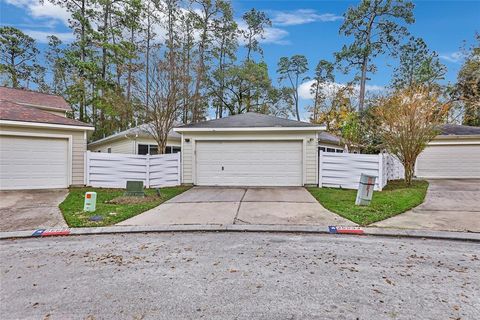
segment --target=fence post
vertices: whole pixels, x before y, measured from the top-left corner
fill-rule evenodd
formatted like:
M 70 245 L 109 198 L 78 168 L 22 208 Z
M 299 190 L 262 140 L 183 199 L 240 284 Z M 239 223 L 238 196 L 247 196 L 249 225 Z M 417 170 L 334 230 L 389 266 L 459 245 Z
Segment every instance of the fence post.
M 86 186 L 89 186 L 90 184 L 90 152 L 88 149 L 85 153 L 84 162 L 85 162 L 84 176 L 84 182 Z
M 378 165 L 379 171 L 379 175 L 378 179 L 379 191 L 382 191 L 383 187 L 384 179 L 383 179 L 384 177 L 383 172 L 384 168 L 383 163 L 383 153 L 380 153 L 378 158 L 379 166 Z
M 144 187 L 149 188 L 150 186 L 150 156 L 148 153 L 146 156 L 146 186 Z
M 318 169 L 318 187 L 321 188 L 322 186 L 322 166 L 323 152 L 321 149 L 319 154 Z
M 178 152 L 177 155 L 178 160 L 177 164 L 178 168 L 178 185 L 181 185 L 181 168 L 182 170 L 181 163 L 181 152 Z

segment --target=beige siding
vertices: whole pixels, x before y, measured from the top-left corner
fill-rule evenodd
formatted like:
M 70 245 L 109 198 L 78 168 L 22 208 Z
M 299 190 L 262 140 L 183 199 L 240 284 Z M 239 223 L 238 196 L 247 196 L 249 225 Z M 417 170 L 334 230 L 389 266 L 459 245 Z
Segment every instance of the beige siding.
M 417 160 L 416 167 L 416 176 L 426 178 L 480 178 L 480 139 L 474 140 L 468 140 L 463 140 L 448 141 L 442 140 L 434 140 L 420 155 Z
M 156 141 L 152 138 L 137 138 L 136 140 L 124 138 L 120 138 L 113 141 L 107 141 L 103 143 L 96 144 L 93 146 L 88 146 L 88 149 L 93 152 L 108 152 L 108 148 L 111 148 L 111 153 L 137 154 L 137 144 L 150 144 L 155 145 Z M 167 139 L 167 146 L 180 146 L 180 139 Z
M 238 140 L 242 141 L 257 140 L 298 140 L 303 142 L 304 152 L 304 172 L 305 176 L 304 181 L 304 185 L 316 185 L 318 176 L 317 173 L 318 169 L 317 144 L 316 132 L 302 132 L 297 132 L 212 132 L 183 133 L 182 165 L 183 177 L 182 183 L 187 184 L 193 184 L 195 175 L 194 156 L 195 141 L 202 140 Z M 190 142 L 185 142 L 185 139 L 190 139 Z
M 71 130 L 38 128 L 26 127 L 0 126 L 0 131 L 7 132 L 31 133 L 35 135 L 40 135 L 44 134 L 49 135 L 65 135 L 72 136 L 72 185 L 84 185 L 84 154 L 86 150 L 86 136 L 85 131 Z

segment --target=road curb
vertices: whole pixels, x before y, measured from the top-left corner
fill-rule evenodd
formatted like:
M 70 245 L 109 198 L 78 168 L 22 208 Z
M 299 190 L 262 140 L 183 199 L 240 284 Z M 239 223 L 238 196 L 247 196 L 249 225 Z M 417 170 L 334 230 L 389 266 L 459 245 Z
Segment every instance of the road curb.
M 298 233 L 321 234 L 330 234 L 328 226 L 285 225 L 246 225 L 228 224 L 226 225 L 176 225 L 154 226 L 117 226 L 105 227 L 77 228 L 65 229 L 69 231 L 69 236 L 95 235 L 116 234 L 143 233 L 187 232 L 253 232 L 276 233 Z M 480 242 L 480 233 L 441 231 L 402 229 L 398 229 L 371 227 L 366 227 L 361 229 L 363 230 L 363 236 L 374 236 L 391 237 L 414 238 Z M 32 235 L 36 230 L 24 231 L 0 232 L 0 240 L 11 239 L 34 238 L 40 237 Z M 346 234 L 338 234 L 340 238 Z

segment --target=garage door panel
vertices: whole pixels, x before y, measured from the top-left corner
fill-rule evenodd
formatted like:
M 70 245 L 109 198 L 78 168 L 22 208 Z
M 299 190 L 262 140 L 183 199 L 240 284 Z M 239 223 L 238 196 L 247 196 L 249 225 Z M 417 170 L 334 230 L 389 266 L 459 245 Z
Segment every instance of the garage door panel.
M 0 189 L 8 190 L 21 189 L 65 188 L 68 187 L 68 140 L 66 139 L 8 136 L 0 136 Z
M 197 146 L 196 159 L 197 185 L 249 186 L 297 186 L 302 185 L 302 161 L 303 157 L 301 141 L 231 141 L 227 142 L 219 141 L 198 141 Z
M 420 177 L 431 178 L 480 178 L 480 145 L 440 145 L 436 146 L 429 146 L 422 152 L 417 161 L 416 171 L 416 175 Z

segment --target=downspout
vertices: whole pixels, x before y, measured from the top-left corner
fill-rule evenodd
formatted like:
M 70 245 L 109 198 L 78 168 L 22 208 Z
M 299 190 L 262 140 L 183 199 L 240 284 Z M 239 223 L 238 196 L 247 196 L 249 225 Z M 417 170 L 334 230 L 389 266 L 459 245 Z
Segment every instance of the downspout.
M 137 141 L 136 139 L 138 138 L 138 134 L 135 134 L 135 137 L 133 139 L 128 136 L 128 134 L 125 134 L 124 137 L 128 140 L 133 141 L 133 154 L 137 155 L 138 154 L 137 147 Z

